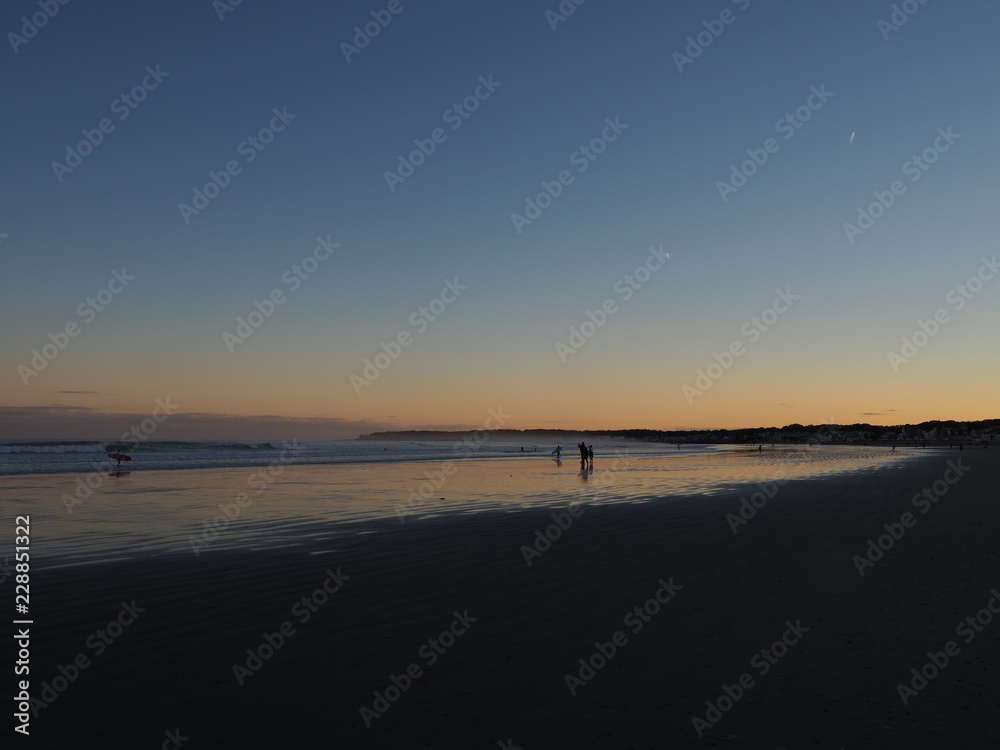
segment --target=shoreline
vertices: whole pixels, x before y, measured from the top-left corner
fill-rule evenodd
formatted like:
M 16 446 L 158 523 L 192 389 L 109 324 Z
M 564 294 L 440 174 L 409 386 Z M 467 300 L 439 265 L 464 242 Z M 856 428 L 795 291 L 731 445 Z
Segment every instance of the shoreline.
M 460 456 L 456 447 L 449 453 L 423 455 L 419 454 L 356 456 L 307 457 L 302 459 L 286 458 L 284 452 L 254 460 L 223 459 L 217 463 L 207 463 L 216 459 L 173 460 L 182 461 L 175 465 L 146 467 L 141 459 L 146 458 L 152 463 L 163 460 L 144 456 L 135 461 L 115 465 L 98 459 L 63 463 L 61 468 L 49 471 L 41 470 L 8 471 L 10 464 L 0 463 L 0 482 L 12 477 L 38 477 L 79 474 L 123 475 L 161 471 L 179 471 L 249 469 L 278 465 L 300 467 L 339 467 L 400 464 L 445 461 L 538 461 L 552 458 L 552 451 L 519 451 L 513 448 L 514 444 L 493 444 L 482 448 L 466 449 Z M 633 440 L 623 445 L 600 445 L 597 458 L 603 460 L 618 456 L 629 447 L 645 448 L 628 457 L 633 459 L 660 458 L 740 452 L 760 447 L 763 452 L 834 449 L 894 452 L 897 447 L 903 450 L 964 450 L 958 445 L 895 445 L 846 443 L 780 443 L 774 444 L 744 443 L 660 443 Z M 563 450 L 562 462 L 578 461 L 574 447 Z M 666 448 L 667 444 L 683 450 L 676 453 Z M 980 444 L 968 450 L 984 449 L 989 444 Z
M 300 527 L 302 545 L 268 550 L 220 550 L 204 555 L 165 555 L 120 563 L 34 571 L 32 691 L 37 691 L 82 653 L 91 664 L 31 722 L 35 747 L 77 747 L 86 742 L 127 749 L 162 742 L 164 730 L 178 728 L 194 747 L 320 746 L 334 741 L 353 747 L 496 747 L 499 740 L 521 747 L 794 747 L 949 747 L 960 731 L 964 747 L 991 747 L 1000 733 L 993 716 L 999 690 L 990 666 L 1000 655 L 1000 623 L 987 624 L 966 644 L 955 625 L 985 608 L 1000 580 L 995 558 L 999 465 L 990 452 L 967 452 L 962 455 L 929 455 L 885 470 L 797 480 L 780 487 L 735 534 L 725 516 L 741 512 L 739 493 L 636 502 L 535 507 L 371 523 L 378 532 L 319 539 L 312 521 Z M 951 640 L 960 651 L 904 706 L 898 688 Z M 917 518 L 861 576 L 854 560 L 908 512 Z M 87 640 L 133 602 L 144 610 L 100 654 Z M 912 499 L 937 481 L 947 488 L 923 515 Z M 745 674 L 754 683 L 723 711 L 717 705 Z M 942 478 L 955 462 L 968 467 L 953 485 Z
M 0 480 L 0 499 L 17 500 L 48 530 L 35 553 L 45 560 L 89 562 L 93 560 L 235 548 L 254 549 L 302 543 L 304 529 L 322 538 L 354 534 L 441 516 L 474 516 L 495 511 L 507 512 L 580 503 L 613 504 L 680 502 L 686 498 L 755 491 L 757 482 L 777 486 L 811 476 L 847 476 L 925 458 L 932 454 L 889 453 L 869 450 L 806 449 L 746 450 L 679 455 L 597 457 L 594 468 L 582 468 L 577 459 L 535 461 L 516 458 L 474 458 L 355 464 L 296 464 L 214 468 L 187 472 L 169 470 L 111 473 L 21 475 Z

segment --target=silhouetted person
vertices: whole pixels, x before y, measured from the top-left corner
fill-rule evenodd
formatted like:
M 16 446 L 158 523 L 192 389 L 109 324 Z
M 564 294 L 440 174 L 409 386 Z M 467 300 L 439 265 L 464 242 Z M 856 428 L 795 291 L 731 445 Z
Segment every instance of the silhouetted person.
M 594 456 L 593 447 L 591 444 L 587 449 L 588 460 L 590 468 L 594 467 L 593 466 L 593 462 Z
M 578 446 L 581 456 L 581 465 L 582 469 L 586 464 L 587 460 L 587 449 L 585 444 L 581 440 L 581 442 Z

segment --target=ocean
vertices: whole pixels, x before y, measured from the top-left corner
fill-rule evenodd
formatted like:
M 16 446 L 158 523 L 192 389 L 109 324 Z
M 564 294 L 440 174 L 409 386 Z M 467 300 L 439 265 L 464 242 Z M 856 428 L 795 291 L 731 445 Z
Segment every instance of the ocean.
M 121 445 L 96 441 L 0 441 L 0 505 L 11 515 L 31 515 L 33 527 L 32 559 L 45 559 L 49 565 L 78 564 L 164 554 L 200 554 L 237 549 L 266 549 L 334 544 L 339 537 L 382 532 L 436 518 L 547 509 L 564 511 L 571 506 L 658 503 L 731 495 L 737 508 L 741 495 L 771 498 L 792 480 L 898 469 L 922 451 L 853 446 L 764 446 L 676 445 L 607 439 L 594 441 L 594 468 L 581 468 L 572 435 L 558 462 L 552 446 L 503 442 L 389 442 L 383 441 L 273 442 L 149 441 L 127 451 L 134 459 L 118 468 L 107 456 Z M 0 557 L 11 554 L 8 544 L 0 544 Z
M 283 441 L 261 442 L 213 441 L 150 441 L 129 445 L 120 442 L 49 440 L 0 440 L 0 475 L 80 473 L 115 470 L 117 462 L 106 456 L 120 450 L 133 459 L 121 465 L 121 470 L 136 471 L 250 467 L 271 465 L 375 463 L 379 462 L 444 461 L 455 459 L 499 459 L 520 458 L 531 460 L 551 458 L 557 442 L 543 444 L 479 440 L 472 437 L 463 441 L 383 441 L 349 440 L 315 442 Z M 625 454 L 631 457 L 718 452 L 717 446 L 699 445 L 682 445 L 679 451 L 675 445 L 623 440 L 592 440 L 598 455 Z M 562 460 L 579 460 L 574 440 L 562 445 Z

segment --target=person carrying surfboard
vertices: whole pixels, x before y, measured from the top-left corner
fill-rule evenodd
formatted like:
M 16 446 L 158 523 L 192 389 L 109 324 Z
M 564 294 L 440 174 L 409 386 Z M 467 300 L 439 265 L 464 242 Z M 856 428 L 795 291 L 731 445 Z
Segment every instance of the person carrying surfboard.
M 122 460 L 130 461 L 131 457 L 123 454 L 119 451 L 107 454 L 109 458 L 117 460 L 116 467 L 120 467 Z

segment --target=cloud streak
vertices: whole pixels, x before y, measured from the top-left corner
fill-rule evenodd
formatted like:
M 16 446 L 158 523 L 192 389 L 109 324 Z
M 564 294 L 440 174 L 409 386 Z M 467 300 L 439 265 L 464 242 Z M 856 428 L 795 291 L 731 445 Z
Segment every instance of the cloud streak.
M 316 440 L 353 439 L 359 435 L 398 427 L 379 422 L 325 418 L 304 418 L 275 415 L 258 415 L 244 416 L 210 413 L 178 413 L 171 416 L 157 428 L 157 440 L 211 440 L 230 439 L 237 434 L 241 440 L 256 441 L 283 439 Z M 0 406 L 0 439 L 114 439 L 149 417 L 151 413 L 110 413 L 86 407 L 61 404 L 22 407 Z

